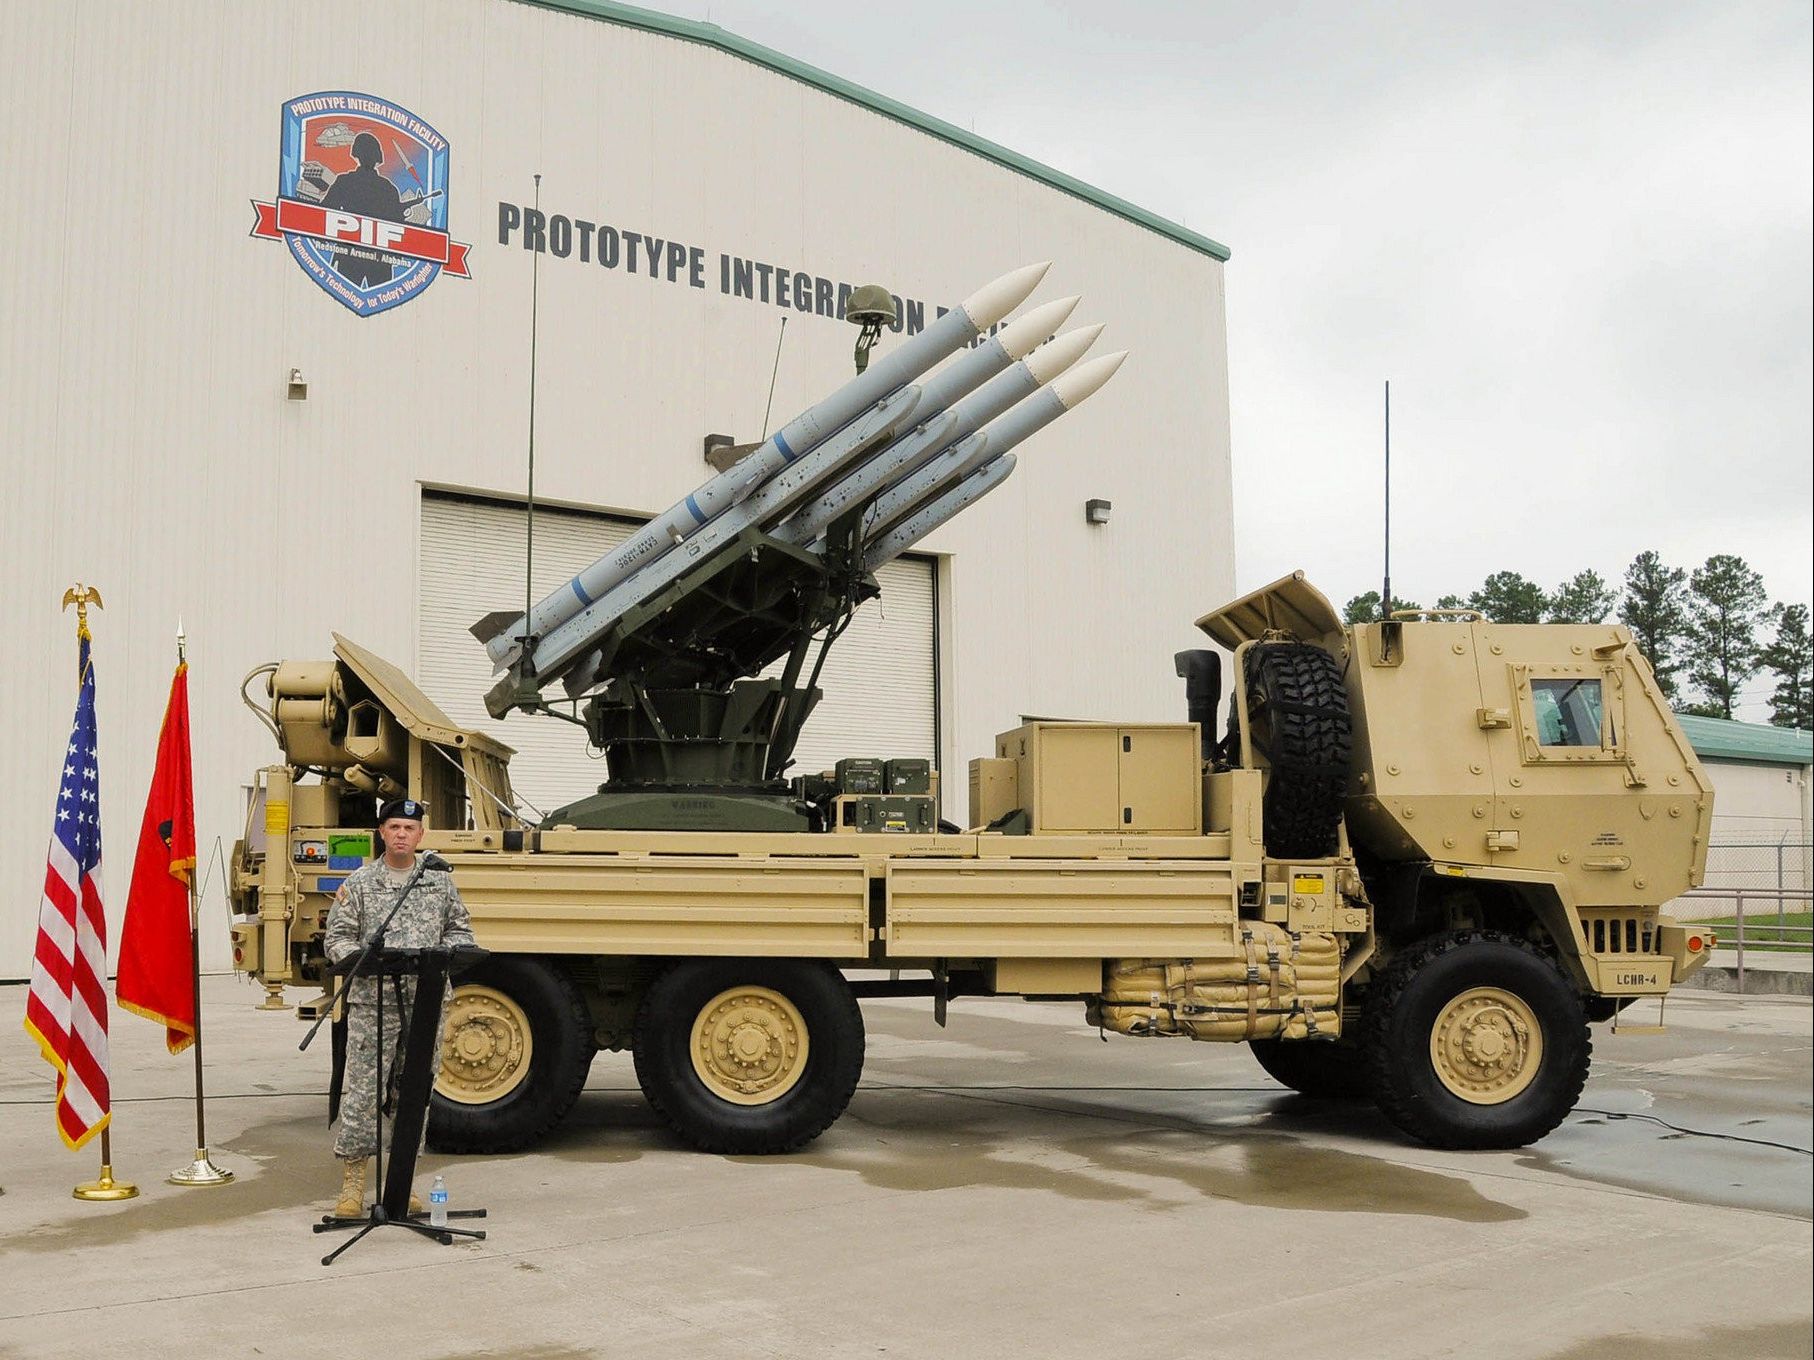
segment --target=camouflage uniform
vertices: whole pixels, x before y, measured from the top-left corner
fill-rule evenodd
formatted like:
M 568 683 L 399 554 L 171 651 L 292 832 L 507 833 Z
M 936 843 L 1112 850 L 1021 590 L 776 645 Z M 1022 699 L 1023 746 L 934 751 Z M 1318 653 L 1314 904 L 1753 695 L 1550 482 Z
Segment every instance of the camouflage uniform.
M 378 1050 L 378 987 L 385 987 L 382 1043 L 387 1079 L 394 1089 L 401 1068 L 400 1032 L 414 1002 L 415 977 L 383 978 L 361 976 L 354 981 L 347 999 L 347 1049 L 339 1127 L 333 1152 L 343 1159 L 367 1157 L 376 1151 L 378 1100 L 374 1058 Z M 326 925 L 324 945 L 327 958 L 335 964 L 357 953 L 387 916 L 409 872 L 393 872 L 379 857 L 350 874 L 338 891 Z M 385 945 L 392 948 L 420 948 L 474 944 L 468 912 L 447 872 L 426 871 L 386 930 Z M 441 1026 L 436 1023 L 433 1068 L 440 1070 Z

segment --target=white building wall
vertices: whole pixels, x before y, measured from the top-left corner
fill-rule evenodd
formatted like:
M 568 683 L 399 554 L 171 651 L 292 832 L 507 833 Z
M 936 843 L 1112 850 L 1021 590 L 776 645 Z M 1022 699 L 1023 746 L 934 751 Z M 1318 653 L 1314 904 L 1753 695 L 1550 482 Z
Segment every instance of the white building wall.
M 964 762 L 1025 712 L 1156 719 L 1182 715 L 1170 654 L 1198 640 L 1190 621 L 1233 591 L 1223 274 L 1214 258 L 879 114 L 708 47 L 503 0 L 323 0 L 304 8 L 205 0 L 180 7 L 72 0 L 8 10 L 9 78 L 0 84 L 0 155 L 17 190 L 0 200 L 8 301 L 0 327 L 0 633 L 9 643 L 9 715 L 0 732 L 0 813 L 17 834 L 0 872 L 0 978 L 27 972 L 59 758 L 72 708 L 73 624 L 56 606 L 74 580 L 99 585 L 107 607 L 95 617 L 108 907 L 116 937 L 180 616 L 189 628 L 199 829 L 207 879 L 204 962 L 225 965 L 223 876 L 210 854 L 239 834 L 240 786 L 275 752 L 234 694 L 242 674 L 266 659 L 325 656 L 336 629 L 413 668 L 420 483 L 512 492 L 523 484 L 532 254 L 498 243 L 498 203 L 528 203 L 539 171 L 543 208 L 704 248 L 708 288 L 541 256 L 537 490 L 564 501 L 639 514 L 662 509 L 703 479 L 702 435 L 758 436 L 781 319 L 787 317 L 770 423 L 775 426 L 847 376 L 853 331 L 839 322 L 720 294 L 715 259 L 723 251 L 948 304 L 1003 270 L 1039 258 L 1057 262 L 1038 298 L 1083 293 L 1074 323 L 1109 322 L 1102 346 L 1135 351 L 1113 385 L 1026 447 L 1014 479 L 924 545 L 944 556 L 940 583 L 947 790 L 961 801 Z M 377 317 L 357 318 L 309 282 L 282 245 L 250 238 L 251 201 L 275 196 L 282 101 L 335 88 L 394 99 L 451 141 L 450 233 L 473 244 L 470 282 L 444 275 L 414 301 Z M 1111 526 L 1087 528 L 1081 502 L 1096 495 L 1115 502 Z M 307 375 L 308 401 L 285 400 L 292 368 Z
M 1714 814 L 1711 842 L 1807 840 L 1809 832 L 1809 768 L 1804 766 L 1782 766 L 1714 759 L 1702 759 L 1714 789 Z

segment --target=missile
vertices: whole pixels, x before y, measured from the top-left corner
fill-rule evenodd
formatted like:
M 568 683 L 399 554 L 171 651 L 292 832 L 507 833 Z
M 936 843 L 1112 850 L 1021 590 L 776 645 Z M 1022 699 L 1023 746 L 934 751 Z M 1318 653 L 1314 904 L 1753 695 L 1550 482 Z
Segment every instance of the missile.
M 883 536 L 864 545 L 864 568 L 872 573 L 907 550 L 912 544 L 1005 481 L 1016 464 L 1015 454 L 1006 453 L 984 464 Z
M 1051 265 L 1049 261 L 1010 271 L 981 288 L 914 337 L 871 364 L 867 371 L 796 417 L 740 463 L 713 478 L 536 605 L 528 614 L 500 627 L 500 614 L 488 615 L 473 627 L 499 670 L 519 660 L 524 636 L 545 637 L 639 569 L 711 522 L 725 510 L 749 497 L 761 484 L 828 437 L 1000 321 L 1033 291 Z
M 1070 368 L 1092 345 L 1104 328 L 1099 324 L 1069 332 L 1036 349 L 1027 359 L 1002 375 L 959 406 L 959 428 L 951 439 L 909 475 L 889 486 L 865 514 L 865 535 L 875 536 L 927 498 L 940 485 L 954 483 L 1006 449 L 1011 427 L 992 424 L 997 417 Z M 812 528 L 815 535 L 831 520 L 829 516 Z M 824 496 L 802 513 L 816 512 Z M 872 463 L 856 476 L 865 474 Z
M 1111 378 L 1127 357 L 1124 351 L 1097 358 L 1058 376 L 1052 383 L 971 438 L 987 441 L 987 459 L 972 470 L 947 479 L 934 489 L 926 504 L 892 526 L 881 526 L 865 541 L 865 568 L 871 571 L 900 554 L 1006 479 L 1014 462 L 1009 450 L 1089 397 Z M 960 452 L 961 444 L 946 456 Z
M 776 523 L 826 477 L 892 439 L 921 403 L 921 389 L 910 383 L 762 483 L 754 493 L 722 513 L 673 549 L 631 573 L 534 642 L 527 658 L 534 676 L 553 678 L 575 658 L 583 655 L 613 622 L 650 595 L 656 593 L 748 527 Z M 583 665 L 567 676 L 569 693 L 580 693 L 590 687 L 592 671 Z M 932 423 L 941 429 L 954 418 L 945 411 Z
M 865 468 L 901 443 L 932 451 L 951 443 L 959 415 L 943 404 L 964 394 L 1009 360 L 1014 348 L 1025 352 L 1066 316 L 1077 300 L 1068 299 L 1036 309 L 970 354 L 960 357 L 923 387 L 908 384 L 763 482 L 752 494 L 655 561 L 646 564 L 535 642 L 529 659 L 534 675 L 552 677 L 563 674 L 568 693 L 584 693 L 596 678 L 598 652 L 594 642 L 617 618 L 665 587 L 749 526 L 774 530 L 796 505 L 827 479 L 873 455 Z M 928 408 L 933 411 L 905 440 L 898 437 L 908 418 Z M 886 483 L 886 468 L 876 486 Z
M 1038 344 L 1066 319 L 1078 299 L 1068 297 L 1035 309 L 1007 327 L 974 354 L 950 366 L 925 385 L 921 409 L 938 413 L 965 390 L 963 368 L 992 349 L 990 369 L 998 369 L 1031 352 L 1031 356 L 1005 369 L 951 411 L 955 421 L 929 419 L 879 451 L 862 466 L 816 493 L 811 501 L 773 531 L 775 537 L 798 544 L 809 542 L 842 514 L 919 469 L 952 444 L 968 436 L 1075 361 L 1102 330 L 1101 325 L 1083 328 L 1042 345 Z

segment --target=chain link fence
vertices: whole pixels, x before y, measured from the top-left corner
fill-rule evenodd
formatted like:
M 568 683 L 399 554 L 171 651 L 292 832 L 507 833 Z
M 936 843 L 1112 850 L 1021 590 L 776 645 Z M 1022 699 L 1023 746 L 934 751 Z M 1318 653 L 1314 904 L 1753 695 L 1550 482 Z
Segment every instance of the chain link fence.
M 1793 835 L 1770 839 L 1755 838 L 1716 841 L 1709 846 L 1704 885 L 1673 902 L 1670 912 L 1680 919 L 1714 925 L 1719 938 L 1719 954 L 1735 954 L 1742 989 L 1747 950 L 1753 960 L 1795 958 L 1798 964 L 1814 952 L 1814 923 L 1809 916 L 1814 899 L 1814 842 Z

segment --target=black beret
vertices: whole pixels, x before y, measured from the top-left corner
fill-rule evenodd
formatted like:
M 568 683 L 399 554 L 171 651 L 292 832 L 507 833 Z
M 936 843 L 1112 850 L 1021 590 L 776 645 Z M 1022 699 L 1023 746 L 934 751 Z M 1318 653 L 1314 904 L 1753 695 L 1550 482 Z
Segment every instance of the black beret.
M 425 805 L 419 801 L 408 799 L 394 799 L 382 804 L 379 816 L 380 825 L 394 819 L 404 819 L 421 821 L 425 819 L 427 810 Z

